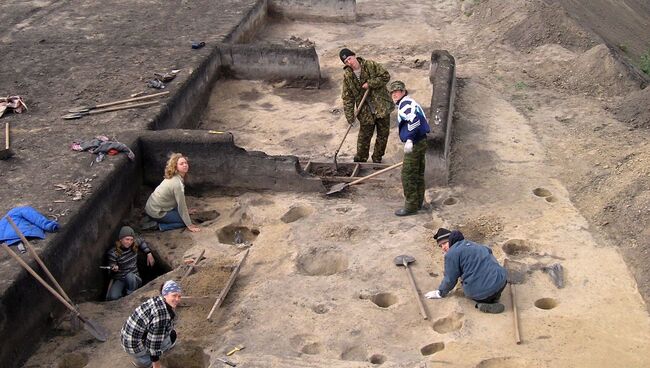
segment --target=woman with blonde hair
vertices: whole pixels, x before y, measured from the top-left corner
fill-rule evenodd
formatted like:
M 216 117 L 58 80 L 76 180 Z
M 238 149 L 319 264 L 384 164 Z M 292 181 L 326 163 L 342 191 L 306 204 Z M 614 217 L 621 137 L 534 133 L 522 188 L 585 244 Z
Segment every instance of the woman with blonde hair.
M 153 219 L 154 223 L 145 224 L 142 228 L 151 228 L 157 224 L 159 229 L 163 231 L 187 227 L 188 231 L 196 232 L 201 231 L 199 227 L 192 224 L 190 217 L 190 212 L 187 207 L 184 192 L 184 181 L 189 170 L 189 163 L 186 157 L 179 153 L 172 153 L 165 167 L 164 179 L 161 183 L 148 198 L 145 208 L 146 214 Z

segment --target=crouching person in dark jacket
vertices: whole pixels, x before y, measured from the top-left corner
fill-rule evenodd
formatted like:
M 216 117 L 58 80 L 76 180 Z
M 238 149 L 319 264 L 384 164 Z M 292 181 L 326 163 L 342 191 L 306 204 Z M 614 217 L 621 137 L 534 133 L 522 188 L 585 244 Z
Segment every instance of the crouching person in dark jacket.
M 177 337 L 174 328 L 175 310 L 181 299 L 181 288 L 176 282 L 169 280 L 164 283 L 160 295 L 149 299 L 139 306 L 126 321 L 121 330 L 121 343 L 124 350 L 131 356 L 133 366 L 141 368 L 161 368 L 160 357 L 175 345 Z
M 505 287 L 507 279 L 507 271 L 497 261 L 490 248 L 464 239 L 463 234 L 458 230 L 450 231 L 441 227 L 434 236 L 434 238 L 445 254 L 444 259 L 444 277 L 438 289 L 424 294 L 428 299 L 439 299 L 445 297 L 456 285 L 458 278 L 462 279 L 463 292 L 469 298 L 476 302 L 475 308 L 487 313 L 500 313 L 504 311 L 504 306 L 499 301 L 502 292 Z
M 152 267 L 155 263 L 154 258 L 148 245 L 143 239 L 136 238 L 134 230 L 128 226 L 123 226 L 120 230 L 118 240 L 113 248 L 109 249 L 107 256 L 108 264 L 111 269 L 111 274 L 112 282 L 107 294 L 107 300 L 115 300 L 132 293 L 143 284 L 138 271 L 137 262 L 137 257 L 138 251 L 142 251 L 147 256 L 147 266 Z

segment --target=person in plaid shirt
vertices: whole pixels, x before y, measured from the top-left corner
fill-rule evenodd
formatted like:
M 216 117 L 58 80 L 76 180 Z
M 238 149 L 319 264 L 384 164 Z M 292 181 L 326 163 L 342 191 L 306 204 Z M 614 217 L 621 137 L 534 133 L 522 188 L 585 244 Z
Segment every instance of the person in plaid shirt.
M 175 310 L 181 299 L 181 288 L 176 282 L 169 280 L 164 283 L 160 295 L 149 299 L 136 308 L 121 329 L 121 343 L 123 348 L 133 359 L 132 363 L 135 367 L 144 368 L 161 368 L 160 359 L 163 353 L 173 347 L 177 337 L 174 328 Z

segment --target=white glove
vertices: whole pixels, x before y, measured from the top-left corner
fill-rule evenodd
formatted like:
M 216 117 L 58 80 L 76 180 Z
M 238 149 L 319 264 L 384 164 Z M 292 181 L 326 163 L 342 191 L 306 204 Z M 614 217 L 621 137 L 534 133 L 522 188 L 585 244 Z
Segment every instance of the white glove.
M 407 140 L 404 146 L 404 152 L 407 153 L 411 153 L 413 149 L 413 144 L 412 140 Z
M 439 290 L 433 290 L 435 291 L 431 291 L 425 294 L 424 296 L 429 299 L 441 299 L 442 297 Z

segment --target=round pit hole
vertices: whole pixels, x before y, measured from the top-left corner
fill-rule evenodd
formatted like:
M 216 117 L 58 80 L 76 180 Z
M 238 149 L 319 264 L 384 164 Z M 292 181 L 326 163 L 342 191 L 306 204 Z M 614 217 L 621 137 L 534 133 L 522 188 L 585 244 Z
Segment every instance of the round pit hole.
M 511 239 L 506 242 L 502 247 L 503 251 L 508 255 L 514 256 L 525 255 L 531 251 L 531 248 L 527 245 L 525 241 L 520 239 Z
M 454 205 L 458 203 L 458 201 L 457 199 L 453 197 L 446 198 L 443 202 L 444 205 Z
M 251 228 L 244 226 L 229 225 L 224 227 L 217 231 L 217 236 L 220 243 L 233 245 L 237 245 L 247 243 L 245 242 L 251 243 L 255 240 L 260 233 L 260 230 L 256 228 Z
M 281 217 L 281 221 L 285 223 L 291 223 L 301 219 L 308 216 L 312 212 L 310 208 L 298 206 L 290 209 Z
M 205 210 L 207 211 L 202 211 L 198 212 L 195 214 L 191 215 L 191 218 L 196 222 L 200 224 L 209 221 L 213 220 L 220 216 L 220 213 L 215 210 Z
M 444 343 L 442 342 L 437 342 L 435 343 L 429 344 L 421 348 L 420 351 L 423 356 L 426 356 L 434 354 L 444 349 L 445 347 Z
M 382 308 L 387 308 L 396 303 L 397 303 L 398 299 L 396 296 L 390 293 L 379 293 L 374 295 L 369 299 L 373 302 L 373 303 Z
M 383 364 L 386 360 L 386 358 L 384 355 L 378 354 L 373 354 L 369 359 L 370 363 L 375 365 L 379 365 Z
M 552 193 L 548 190 L 544 188 L 536 188 L 533 190 L 533 194 L 538 197 L 548 197 L 552 195 Z
M 549 310 L 555 308 L 558 304 L 556 300 L 552 298 L 543 298 L 536 300 L 534 304 L 537 308 L 545 310 Z
M 305 354 L 314 355 L 316 355 L 322 353 L 323 349 L 321 344 L 317 342 L 312 342 L 314 343 L 309 343 L 305 345 L 301 348 L 301 352 Z
M 297 260 L 297 267 L 300 273 L 311 276 L 326 276 L 331 275 L 345 271 L 348 266 L 348 261 L 346 257 L 338 251 L 330 250 L 324 250 L 312 249 L 309 253 L 299 256 Z
M 551 196 L 546 197 L 545 200 L 550 203 L 554 203 L 558 201 L 557 198 L 551 195 Z
M 454 313 L 449 316 L 439 319 L 434 322 L 433 327 L 434 331 L 439 332 L 437 333 L 444 334 L 449 333 L 461 329 L 463 325 L 463 313 Z
M 324 314 L 328 312 L 329 310 L 329 308 L 324 304 L 319 304 L 317 305 L 316 305 L 311 308 L 313 312 L 314 312 L 317 314 Z
M 57 368 L 81 368 L 86 367 L 89 362 L 88 354 L 84 353 L 70 353 L 65 355 L 64 355 L 57 365 Z
M 175 348 L 164 354 L 161 360 L 164 367 L 169 368 L 208 368 L 210 357 L 202 350 L 204 349 L 192 342 L 183 342 L 183 344 L 179 344 Z

